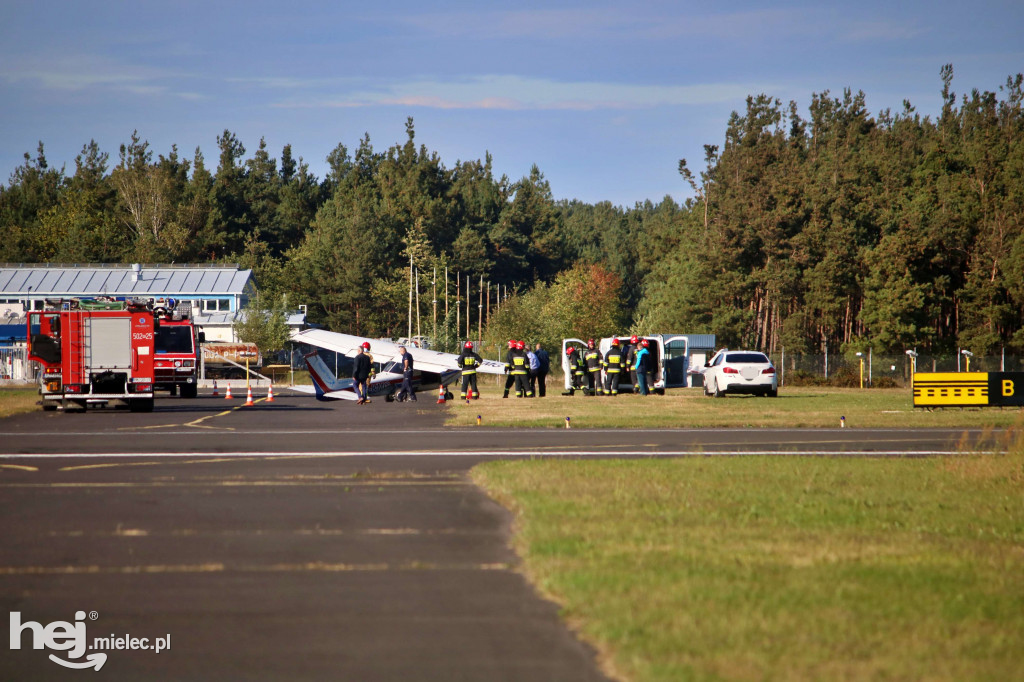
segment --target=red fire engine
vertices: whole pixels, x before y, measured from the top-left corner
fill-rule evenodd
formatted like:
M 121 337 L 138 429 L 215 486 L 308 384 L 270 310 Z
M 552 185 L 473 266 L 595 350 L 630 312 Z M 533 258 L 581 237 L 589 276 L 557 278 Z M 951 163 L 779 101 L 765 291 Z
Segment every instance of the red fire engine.
M 44 410 L 74 407 L 84 410 L 88 405 L 120 401 L 133 411 L 152 412 L 154 401 L 154 314 L 149 303 L 92 299 L 64 299 L 47 303 L 51 309 L 30 312 L 28 319 L 29 358 L 42 364 L 40 391 Z
M 152 302 L 156 316 L 154 369 L 156 390 L 168 390 L 173 396 L 179 392 L 183 398 L 195 398 L 197 394 L 197 385 L 200 345 L 204 340 L 204 334 L 196 331 L 193 323 L 190 302 L 177 302 L 173 299 L 157 299 Z

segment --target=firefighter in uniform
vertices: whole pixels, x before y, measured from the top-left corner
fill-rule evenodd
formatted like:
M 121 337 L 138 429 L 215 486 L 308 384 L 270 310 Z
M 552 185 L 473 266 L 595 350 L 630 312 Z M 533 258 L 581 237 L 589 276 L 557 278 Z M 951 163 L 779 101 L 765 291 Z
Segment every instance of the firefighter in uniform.
M 587 343 L 587 350 L 584 355 L 583 359 L 586 367 L 589 386 L 589 395 L 603 395 L 603 390 L 601 377 L 602 359 L 593 339 L 589 339 Z
M 586 369 L 581 353 L 575 347 L 570 345 L 565 349 L 571 380 L 571 386 L 564 395 L 574 395 L 576 390 L 584 390 L 584 377 Z
M 512 363 L 511 359 L 512 353 L 516 346 L 517 342 L 516 340 L 509 340 L 505 366 L 506 379 L 504 389 L 503 398 L 508 398 L 510 389 L 512 388 L 514 381 L 514 377 L 511 373 L 511 367 Z
M 632 335 L 629 345 L 624 350 L 624 371 L 628 371 L 632 387 L 631 391 L 635 393 L 639 393 L 639 386 L 637 380 L 637 372 L 635 368 L 636 362 L 636 357 L 641 348 L 640 343 L 640 338 L 636 335 Z
M 457 359 L 457 363 L 461 370 L 462 376 L 461 399 L 466 400 L 469 398 L 478 399 L 479 395 L 477 381 L 477 369 L 482 362 L 482 358 L 473 350 L 473 343 L 467 340 L 462 351 Z
M 510 374 L 514 379 L 516 397 L 527 397 L 532 398 L 533 394 L 529 384 L 529 363 L 527 355 L 525 351 L 525 343 L 521 341 L 517 341 L 516 346 L 509 354 Z
M 612 337 L 611 346 L 605 355 L 603 362 L 606 375 L 606 379 L 605 390 L 608 395 L 618 396 L 618 386 L 622 367 L 623 355 L 620 347 L 620 343 L 618 337 Z

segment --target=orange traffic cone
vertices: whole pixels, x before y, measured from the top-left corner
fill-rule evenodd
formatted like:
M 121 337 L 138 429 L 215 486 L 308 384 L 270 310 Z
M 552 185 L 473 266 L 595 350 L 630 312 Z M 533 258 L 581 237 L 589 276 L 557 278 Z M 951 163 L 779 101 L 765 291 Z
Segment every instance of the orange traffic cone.
M 439 385 L 439 391 L 438 395 L 437 404 L 441 404 L 445 403 L 445 389 L 443 385 Z
M 219 397 L 219 395 L 217 383 L 215 379 L 213 382 L 213 394 L 212 392 L 213 397 Z
M 266 400 L 266 402 L 273 402 L 275 401 L 273 393 L 272 385 L 271 383 L 268 389 L 268 394 Z
M 233 397 L 231 391 L 231 387 L 230 382 L 227 386 L 227 390 L 225 395 L 225 399 L 232 399 Z
M 251 387 L 247 388 L 247 395 L 246 402 L 242 406 L 252 406 L 254 405 Z

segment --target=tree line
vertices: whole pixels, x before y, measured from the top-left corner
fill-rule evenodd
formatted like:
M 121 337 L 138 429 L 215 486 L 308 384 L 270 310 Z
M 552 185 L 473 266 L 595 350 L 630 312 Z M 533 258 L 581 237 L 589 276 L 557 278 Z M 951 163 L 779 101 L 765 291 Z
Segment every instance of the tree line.
M 367 337 L 405 335 L 410 259 L 424 280 L 445 269 L 512 294 L 496 301 L 484 335 L 492 341 L 521 336 L 553 344 L 563 336 L 593 336 L 625 331 L 715 333 L 722 345 L 797 352 L 919 349 L 938 353 L 963 346 L 982 354 L 1004 347 L 1024 351 L 1024 127 L 1021 74 L 994 92 L 953 93 L 951 65 L 941 69 L 943 107 L 937 118 L 919 115 L 906 100 L 901 112 L 868 113 L 863 92 L 815 93 L 806 119 L 797 106 L 763 94 L 747 98 L 745 111 L 730 115 L 722 146 L 706 145 L 703 169 L 695 174 L 684 159 L 679 162 L 680 183 L 693 197 L 679 204 L 670 197 L 626 207 L 554 199 L 549 184 L 536 165 L 519 180 L 495 176 L 491 156 L 446 166 L 436 153 L 416 143 L 412 118 L 404 141 L 377 152 L 366 134 L 353 152 L 341 143 L 327 155 L 327 177 L 317 179 L 287 145 L 275 159 L 262 139 L 252 156 L 228 129 L 217 137 L 218 165 L 210 170 L 199 148 L 186 160 L 174 146 L 165 157 L 134 133 L 113 162 L 93 141 L 83 146 L 72 172 L 49 166 L 42 142 L 0 189 L 0 262 L 235 262 L 254 270 L 264 301 L 307 305 L 310 321 Z M 453 306 L 430 333 L 456 338 Z M 421 312 L 432 321 L 430 296 L 422 296 Z

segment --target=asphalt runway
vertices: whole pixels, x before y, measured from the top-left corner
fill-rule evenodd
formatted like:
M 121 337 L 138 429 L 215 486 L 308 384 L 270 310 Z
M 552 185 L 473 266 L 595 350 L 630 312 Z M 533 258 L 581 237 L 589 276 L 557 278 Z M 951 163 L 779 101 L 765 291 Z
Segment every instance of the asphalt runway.
M 153 414 L 98 409 L 82 415 L 36 412 L 0 420 L 0 603 L 24 625 L 19 647 L 0 656 L 0 679 L 60 680 L 82 674 L 50 659 L 84 665 L 92 655 L 107 655 L 95 679 L 146 680 L 604 680 L 593 654 L 559 620 L 557 606 L 539 597 L 517 570 L 518 560 L 509 548 L 511 516 L 468 481 L 468 471 L 475 463 L 497 457 L 636 457 L 798 454 L 809 456 L 913 456 L 955 452 L 963 430 L 632 430 L 443 428 L 443 408 L 423 399 L 418 405 L 321 403 L 304 396 L 282 396 L 246 409 L 222 399 L 160 399 Z M 82 641 L 101 648 L 82 650 L 32 649 L 34 632 L 28 620 L 45 627 L 60 620 L 87 632 Z M 164 641 L 166 650 L 102 648 L 122 637 L 127 645 Z

